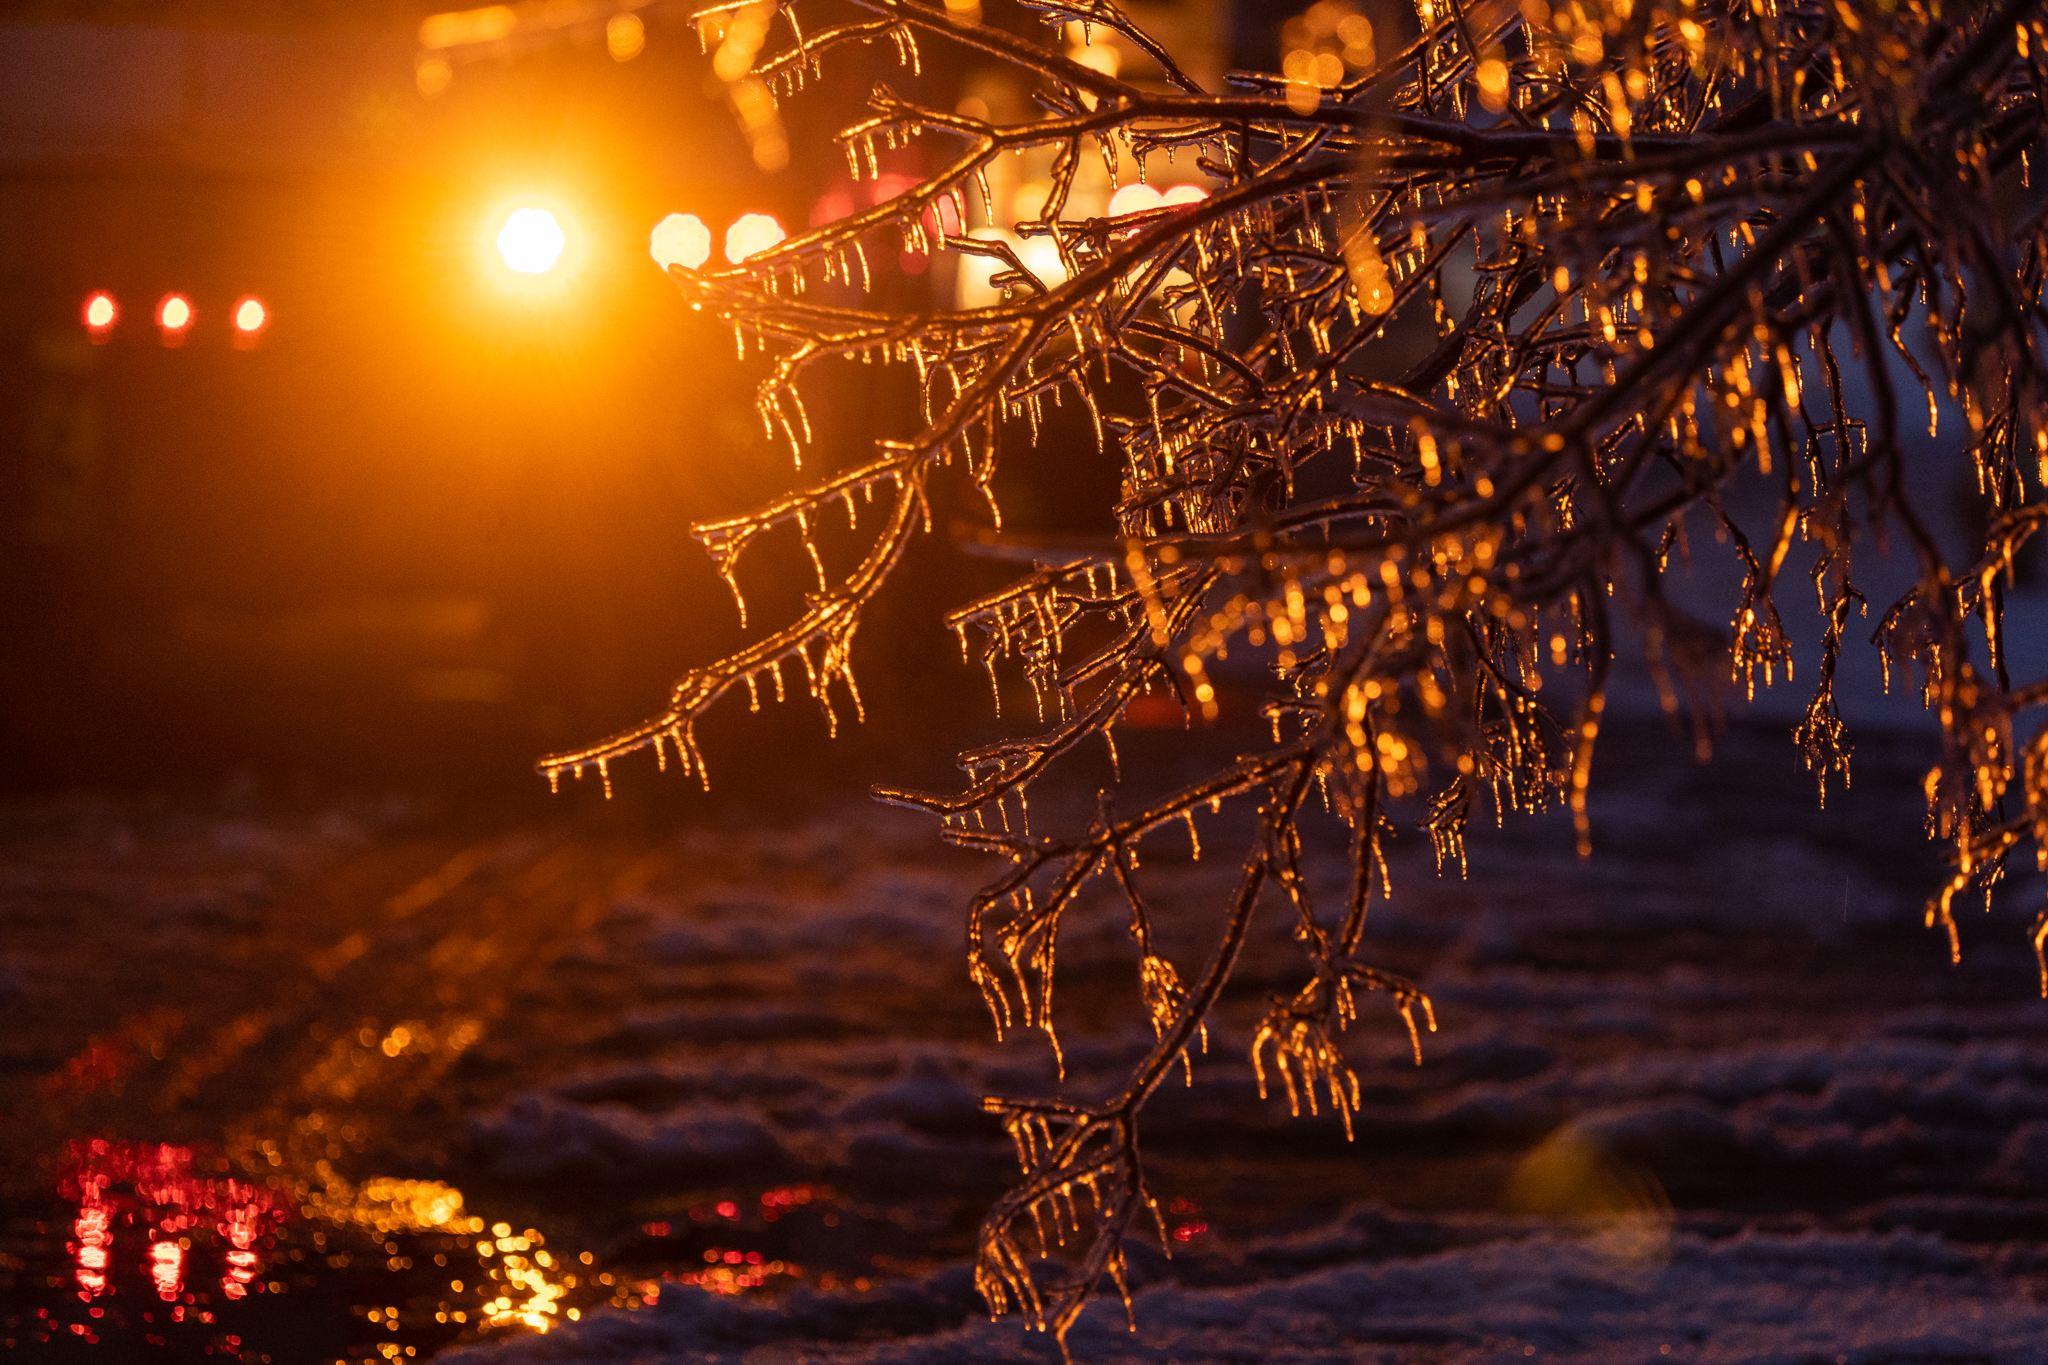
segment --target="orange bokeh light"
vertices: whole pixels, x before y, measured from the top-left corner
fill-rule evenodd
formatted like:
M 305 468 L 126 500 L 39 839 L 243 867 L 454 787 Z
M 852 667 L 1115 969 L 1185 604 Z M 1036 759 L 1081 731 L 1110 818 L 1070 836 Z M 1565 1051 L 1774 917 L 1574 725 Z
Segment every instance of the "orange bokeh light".
M 118 315 L 117 307 L 111 295 L 104 292 L 96 292 L 89 296 L 84 307 L 83 316 L 87 326 L 96 332 L 103 331 L 111 327 Z
M 190 326 L 193 316 L 193 311 L 189 301 L 182 296 L 174 293 L 166 296 L 159 305 L 158 320 L 161 327 L 171 331 L 180 331 Z
M 233 320 L 237 330 L 244 333 L 252 333 L 260 330 L 266 325 L 268 318 L 266 306 L 259 300 L 251 296 L 240 300 L 234 311 Z

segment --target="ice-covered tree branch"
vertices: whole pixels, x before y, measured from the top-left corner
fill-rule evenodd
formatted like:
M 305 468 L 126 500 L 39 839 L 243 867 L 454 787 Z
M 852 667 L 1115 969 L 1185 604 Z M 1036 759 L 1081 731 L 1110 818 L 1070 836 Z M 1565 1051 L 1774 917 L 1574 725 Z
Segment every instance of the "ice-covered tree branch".
M 2048 367 L 2043 355 L 2048 216 L 2028 182 L 2043 123 L 2040 6 L 1839 0 L 1419 0 L 1414 40 L 1382 43 L 1336 0 L 1293 22 L 1287 67 L 1207 91 L 1109 0 L 1045 0 L 1048 40 L 970 24 L 936 3 L 851 0 L 809 32 L 785 3 L 789 42 L 752 74 L 790 96 L 854 44 L 888 43 L 914 76 L 930 47 L 1031 81 L 1040 114 L 1007 119 L 927 106 L 882 86 L 841 141 L 855 176 L 875 178 L 889 149 L 917 145 L 930 169 L 900 192 L 720 272 L 672 271 L 683 296 L 773 359 L 759 397 L 765 427 L 798 457 L 811 435 L 799 388 L 828 363 L 892 364 L 916 375 L 919 418 L 859 466 L 697 532 L 726 578 L 769 527 L 796 528 L 818 583 L 798 619 L 680 680 L 661 715 L 602 742 L 541 760 L 551 779 L 651 746 L 701 769 L 692 727 L 735 688 L 782 695 L 784 667 L 800 668 L 813 698 L 853 700 L 854 629 L 928 516 L 936 481 L 961 480 L 1001 523 L 992 483 L 1000 461 L 1029 463 L 1050 405 L 1079 404 L 1094 446 L 1122 477 L 1096 541 L 1040 551 L 1031 573 L 947 619 L 998 689 L 1017 670 L 1038 700 L 1037 732 L 963 754 L 960 792 L 880 794 L 938 815 L 945 837 L 1007 861 L 969 911 L 969 967 L 999 1026 L 1051 1027 L 1060 917 L 1097 880 L 1129 904 L 1138 991 L 1159 1042 L 1118 1093 L 1100 1100 L 991 1100 L 1016 1139 L 1024 1176 L 984 1224 L 980 1282 L 991 1303 L 1063 1334 L 1104 1276 L 1122 1283 L 1121 1238 L 1145 1207 L 1137 1111 L 1199 1041 L 1261 903 L 1282 906 L 1307 957 L 1304 986 L 1272 1004 L 1251 1045 L 1262 1079 L 1270 1057 L 1292 1101 L 1326 1097 L 1348 1123 L 1359 1092 L 1338 1045 L 1361 991 L 1386 991 L 1415 1037 L 1429 1002 L 1358 956 L 1389 822 L 1412 817 L 1453 862 L 1470 814 L 1569 809 L 1588 847 L 1587 791 L 1617 651 L 1639 647 L 1669 710 L 1705 712 L 1717 687 L 1789 682 L 1794 658 L 1779 599 L 1789 573 L 1811 585 L 1821 622 L 1820 675 L 1796 737 L 1823 789 L 1852 753 L 1833 687 L 1860 614 L 1894 685 L 1918 689 L 1944 740 L 1926 783 L 1930 829 L 1953 863 L 1926 914 L 1962 950 L 1952 903 L 1997 882 L 2010 855 L 2048 850 L 2048 736 L 2027 715 L 2048 703 L 2048 680 L 2012 676 L 2002 605 L 2027 540 L 2048 520 Z M 1127 814 L 1106 794 L 1092 824 L 1063 836 L 1030 832 L 1027 788 L 1085 746 L 1108 750 L 1130 705 L 1163 690 L 1197 720 L 1215 717 L 1233 652 L 1264 671 L 1273 744 Z M 1144 890 L 1139 847 L 1238 802 L 1252 815 L 1236 892 L 1217 908 L 1160 904 Z M 872 251 L 900 247 L 978 264 L 986 295 L 918 313 L 872 306 Z M 1952 560 L 1910 475 L 1926 460 L 1971 472 L 1985 512 L 1978 541 Z M 1317 905 L 1301 868 L 1311 799 L 1345 824 L 1353 887 L 1341 906 Z M 1725 553 L 1742 581 L 1718 627 L 1677 603 L 1672 555 Z M 1161 914 L 1213 918 L 1210 960 L 1186 982 L 1152 935 Z M 1194 191 L 1113 213 L 1103 189 L 1166 164 Z M 1901 545 L 1915 582 L 1892 602 L 1866 600 L 1872 546 Z M 835 578 L 813 537 L 842 510 L 867 548 Z M 991 185 L 1018 156 L 1044 166 L 1043 195 L 1022 208 Z M 1064 1226 L 1082 1246 L 1050 1288 L 1032 1269 Z M 1089 39 L 1119 44 L 1140 76 L 1087 60 Z M 1929 440 L 1906 439 L 1907 410 L 1925 411 Z

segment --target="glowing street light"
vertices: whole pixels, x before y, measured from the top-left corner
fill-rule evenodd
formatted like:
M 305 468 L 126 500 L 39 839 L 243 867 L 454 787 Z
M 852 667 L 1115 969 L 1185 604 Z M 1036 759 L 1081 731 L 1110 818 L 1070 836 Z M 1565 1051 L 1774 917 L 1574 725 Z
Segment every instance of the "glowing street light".
M 194 313 L 190 302 L 182 295 L 174 292 L 166 295 L 158 304 L 157 317 L 162 345 L 172 347 L 182 345 L 194 319 Z
M 507 266 L 515 272 L 539 275 L 555 266 L 566 244 L 565 234 L 552 213 L 544 209 L 527 207 L 513 211 L 496 237 L 496 244 Z
M 101 344 L 108 340 L 112 328 L 118 316 L 118 309 L 112 296 L 103 290 L 90 295 L 84 304 L 82 316 L 89 333 L 90 340 L 95 344 Z
M 736 264 L 773 247 L 784 239 L 787 234 L 776 219 L 767 214 L 749 213 L 736 220 L 727 231 L 723 251 L 729 262 Z
M 650 236 L 650 256 L 665 271 L 672 265 L 681 265 L 694 270 L 700 267 L 709 259 L 712 240 L 710 231 L 695 214 L 673 213 L 664 218 L 653 230 Z

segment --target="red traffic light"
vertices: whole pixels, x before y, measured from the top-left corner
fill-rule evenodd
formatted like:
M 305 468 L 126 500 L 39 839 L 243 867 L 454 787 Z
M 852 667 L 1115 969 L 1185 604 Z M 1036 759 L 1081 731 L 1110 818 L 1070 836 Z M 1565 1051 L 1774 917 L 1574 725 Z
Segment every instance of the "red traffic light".
M 164 296 L 157 307 L 157 317 L 162 343 L 166 346 L 177 346 L 182 344 L 193 322 L 194 314 L 189 300 L 179 293 L 174 292 Z
M 237 348 L 246 349 L 253 347 L 267 328 L 271 317 L 266 306 L 257 296 L 245 295 L 235 304 L 231 317 L 233 328 L 233 343 Z
M 118 317 L 118 308 L 112 296 L 104 291 L 97 291 L 88 296 L 82 308 L 82 317 L 92 341 L 96 344 L 106 341 Z

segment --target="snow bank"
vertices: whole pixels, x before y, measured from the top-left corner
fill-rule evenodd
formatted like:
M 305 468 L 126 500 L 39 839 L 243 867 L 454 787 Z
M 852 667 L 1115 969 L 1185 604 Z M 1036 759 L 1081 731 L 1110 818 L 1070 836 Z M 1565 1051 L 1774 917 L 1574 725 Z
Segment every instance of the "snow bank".
M 1288 1365 L 1373 1361 L 1474 1365 L 1531 1359 L 1617 1365 L 1657 1361 L 1883 1365 L 1942 1362 L 2017 1365 L 2048 1362 L 2048 1307 L 1990 1273 L 1984 1256 L 1920 1233 L 1674 1235 L 1651 1267 L 1618 1260 L 1602 1239 L 1524 1226 L 1521 1231 L 1434 1253 L 1351 1261 L 1302 1273 L 1275 1275 L 1271 1246 L 1253 1246 L 1236 1258 L 1249 1283 L 1206 1289 L 1169 1281 L 1144 1287 L 1134 1298 L 1139 1333 L 1130 1334 L 1113 1302 L 1092 1306 L 1069 1338 L 1078 1359 L 1093 1362 L 1277 1362 Z M 557 1332 L 471 1347 L 445 1358 L 471 1365 L 806 1361 L 914 1365 L 1057 1359 L 1045 1337 L 1024 1332 L 1014 1319 L 991 1324 L 980 1314 L 965 1266 L 865 1295 L 799 1291 L 774 1306 L 673 1288 L 653 1311 L 605 1313 Z

